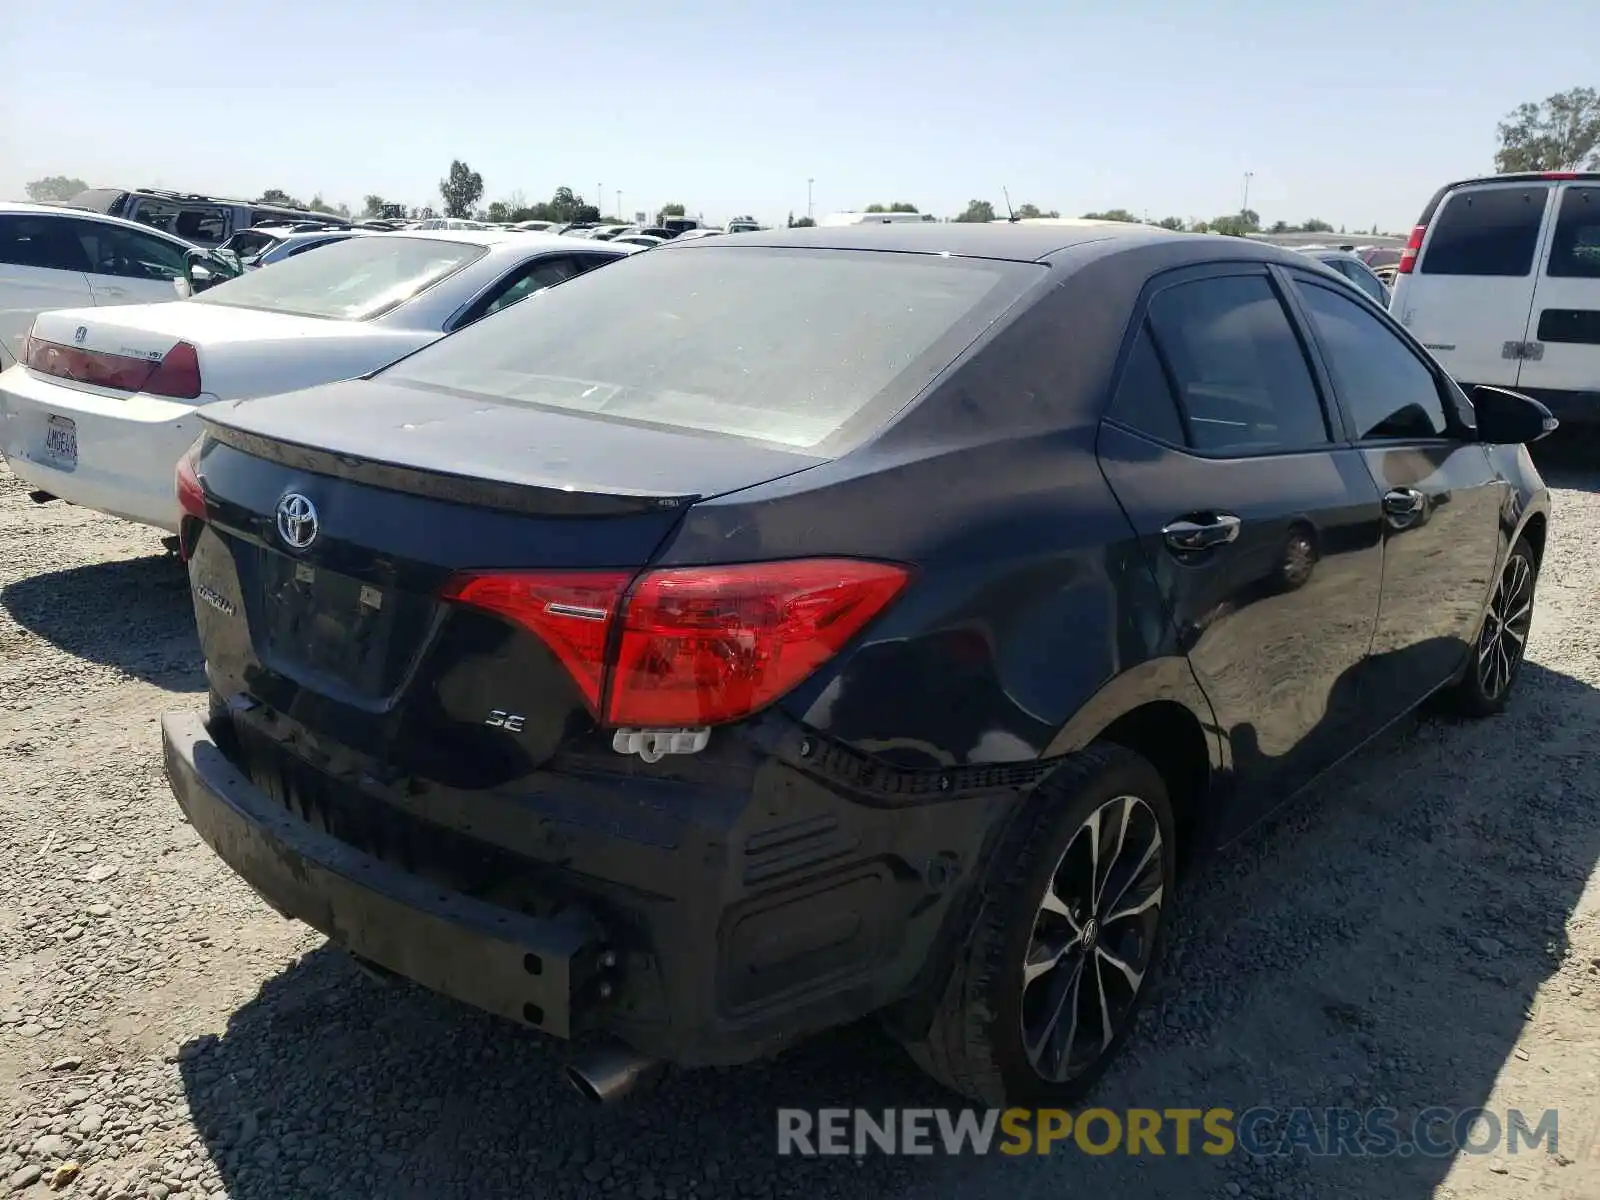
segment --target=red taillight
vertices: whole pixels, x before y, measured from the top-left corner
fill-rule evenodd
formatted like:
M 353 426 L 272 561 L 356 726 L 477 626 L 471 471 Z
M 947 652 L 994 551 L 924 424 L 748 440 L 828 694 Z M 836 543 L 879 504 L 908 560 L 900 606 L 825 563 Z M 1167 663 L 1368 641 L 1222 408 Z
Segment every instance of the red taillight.
M 180 340 L 165 355 L 156 370 L 144 384 L 144 393 L 180 399 L 196 399 L 203 391 L 197 349 L 191 344 Z
M 185 516 L 205 520 L 207 516 L 206 496 L 197 474 L 197 467 L 200 445 L 197 441 L 178 461 L 175 473 L 175 490 L 180 509 Z
M 126 392 L 139 392 L 179 399 L 196 399 L 202 391 L 197 351 L 193 345 L 179 341 L 159 360 L 87 350 L 48 341 L 30 333 L 26 344 L 24 361 L 30 369 L 55 377 Z
M 617 572 L 523 573 L 464 576 L 450 582 L 443 596 L 514 619 L 541 637 L 572 674 L 589 705 L 606 726 L 656 728 L 693 727 L 730 722 L 748 716 L 788 692 L 833 656 L 904 588 L 910 574 L 901 566 L 847 559 L 810 559 L 718 567 L 673 568 L 647 571 L 628 588 L 631 575 Z M 615 660 L 608 665 L 606 655 L 613 626 L 617 627 Z
M 1397 265 L 1397 274 L 1412 274 L 1427 230 L 1426 224 L 1418 224 L 1412 229 Z
M 1554 180 L 1567 180 L 1576 179 L 1581 177 L 1581 173 L 1576 171 L 1546 171 L 1541 173 L 1542 178 Z
M 635 727 L 694 727 L 731 721 L 757 711 L 793 688 L 832 656 L 900 591 L 908 578 L 904 567 L 850 560 L 805 560 L 714 568 L 667 569 L 646 573 L 628 598 L 606 712 L 607 725 Z
M 451 579 L 442 593 L 443 598 L 499 614 L 527 628 L 544 641 L 575 680 L 591 712 L 598 714 L 604 677 L 605 650 L 610 623 L 633 572 L 554 572 L 465 575 Z

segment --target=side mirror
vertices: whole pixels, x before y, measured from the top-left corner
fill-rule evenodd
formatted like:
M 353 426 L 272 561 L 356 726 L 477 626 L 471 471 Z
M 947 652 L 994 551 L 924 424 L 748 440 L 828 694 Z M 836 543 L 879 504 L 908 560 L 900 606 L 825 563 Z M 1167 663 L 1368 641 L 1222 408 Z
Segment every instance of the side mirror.
M 195 249 L 187 252 L 185 274 L 190 286 L 191 294 L 196 294 L 241 273 L 241 269 L 217 252 Z
M 1537 441 L 1555 431 L 1560 423 L 1543 404 L 1523 394 L 1507 389 L 1486 385 L 1474 386 L 1470 397 L 1476 414 L 1479 441 L 1495 444 L 1525 444 Z

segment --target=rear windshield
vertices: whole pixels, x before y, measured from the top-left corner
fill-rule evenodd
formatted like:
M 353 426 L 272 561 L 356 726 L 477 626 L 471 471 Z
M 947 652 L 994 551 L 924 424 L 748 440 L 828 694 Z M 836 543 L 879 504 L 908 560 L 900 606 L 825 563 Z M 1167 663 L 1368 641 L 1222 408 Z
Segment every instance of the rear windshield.
M 824 454 L 839 452 L 899 411 L 1038 277 L 1043 268 L 1034 264 L 893 253 L 716 246 L 645 253 L 535 295 L 404 360 L 383 374 L 387 380 L 595 416 L 731 436 Z
M 343 320 L 369 320 L 387 313 L 484 254 L 484 246 L 438 239 L 377 234 L 338 242 L 310 255 L 293 257 L 206 290 L 191 301 L 294 315 Z
M 1437 217 L 1417 271 L 1430 275 L 1518 277 L 1531 273 L 1548 192 L 1548 185 L 1510 186 L 1502 185 L 1459 191 L 1450 196 Z

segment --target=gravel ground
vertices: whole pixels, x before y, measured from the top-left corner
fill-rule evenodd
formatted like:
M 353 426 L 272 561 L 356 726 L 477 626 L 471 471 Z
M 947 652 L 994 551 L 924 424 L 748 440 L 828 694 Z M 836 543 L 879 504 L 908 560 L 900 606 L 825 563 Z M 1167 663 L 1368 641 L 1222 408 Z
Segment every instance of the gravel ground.
M 156 1198 L 595 1196 L 679 1200 L 695 1197 L 1053 1197 L 1072 1192 L 1120 1197 L 1594 1197 L 1600 1194 L 1600 634 L 1594 530 L 1600 522 L 1600 471 L 1570 464 L 1546 466 L 1558 496 L 1528 666 L 1511 712 L 1483 725 L 1409 720 L 1189 886 L 1166 977 L 1126 1055 L 1094 1096 L 1104 1106 L 1388 1105 L 1407 1113 L 1433 1105 L 1560 1111 L 1560 1152 L 1436 1159 L 1124 1157 L 777 1159 L 775 1108 L 934 1106 L 952 1103 L 869 1027 L 822 1037 L 763 1067 L 674 1077 L 618 1109 L 590 1108 L 557 1081 L 555 1052 L 538 1037 L 412 988 L 375 984 L 314 934 L 274 916 L 203 847 L 179 817 L 161 776 L 156 717 L 167 707 L 201 704 L 203 682 L 183 575 L 150 532 L 57 504 L 39 509 L 0 471 L 0 1195 Z

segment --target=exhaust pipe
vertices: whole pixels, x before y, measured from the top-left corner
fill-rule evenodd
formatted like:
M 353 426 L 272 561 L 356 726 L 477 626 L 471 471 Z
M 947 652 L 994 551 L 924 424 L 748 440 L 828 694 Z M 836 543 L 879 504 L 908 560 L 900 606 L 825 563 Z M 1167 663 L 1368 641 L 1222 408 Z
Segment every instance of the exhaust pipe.
M 598 1104 L 611 1104 L 620 1101 L 634 1090 L 638 1084 L 655 1073 L 661 1065 L 658 1060 L 640 1054 L 622 1043 L 612 1042 L 582 1052 L 562 1070 L 568 1083 L 587 1099 Z

